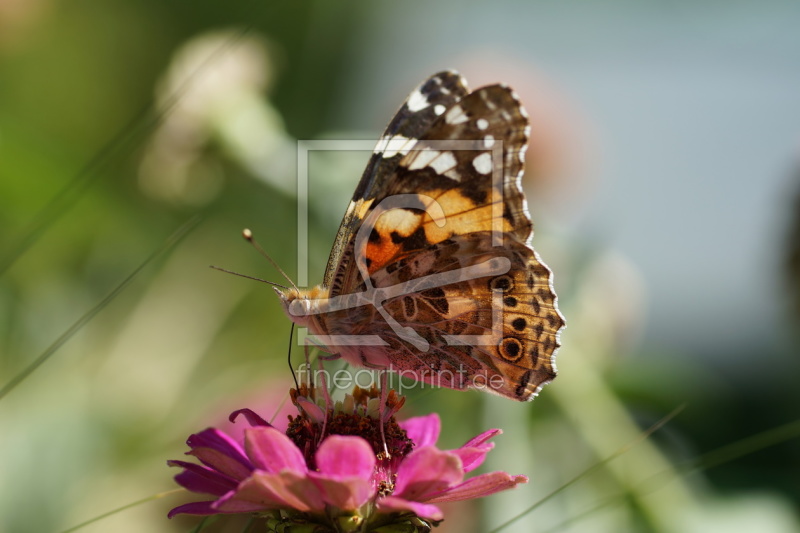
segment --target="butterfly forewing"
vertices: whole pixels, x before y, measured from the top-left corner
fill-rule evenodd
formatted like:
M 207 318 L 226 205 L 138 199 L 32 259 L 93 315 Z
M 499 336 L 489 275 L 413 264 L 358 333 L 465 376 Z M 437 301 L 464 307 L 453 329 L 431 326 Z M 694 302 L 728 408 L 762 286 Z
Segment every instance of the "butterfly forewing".
M 388 214 L 377 222 L 375 229 L 379 235 L 388 235 L 390 239 L 372 239 L 366 255 L 371 259 L 369 270 L 375 271 L 392 260 L 396 255 L 443 241 L 454 235 L 480 231 L 491 231 L 512 234 L 524 243 L 531 234 L 531 223 L 519 185 L 528 133 L 528 121 L 519 101 L 509 88 L 497 85 L 477 90 L 456 103 L 437 119 L 421 139 L 411 147 L 397 166 L 393 179 L 388 181 L 382 195 L 372 201 L 371 208 L 378 206 L 382 198 L 405 194 L 417 195 L 421 206 L 429 207 L 433 201 L 442 209 L 444 217 L 443 226 L 422 210 L 407 209 L 403 212 Z
M 339 228 L 327 265 L 323 284 L 328 287 L 333 286 L 333 277 L 342 260 L 345 248 L 363 219 L 361 208 L 365 202 L 385 193 L 387 182 L 394 176 L 394 172 L 402 156 L 401 152 L 408 145 L 412 145 L 427 132 L 439 116 L 468 93 L 464 79 L 458 73 L 451 71 L 444 71 L 433 75 L 413 90 L 388 125 L 379 141 L 359 182 Z

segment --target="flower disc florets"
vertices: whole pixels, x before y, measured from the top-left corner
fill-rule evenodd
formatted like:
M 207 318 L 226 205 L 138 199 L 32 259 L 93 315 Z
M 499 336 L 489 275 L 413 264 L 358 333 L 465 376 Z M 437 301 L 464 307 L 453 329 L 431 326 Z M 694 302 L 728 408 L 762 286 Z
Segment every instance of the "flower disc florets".
M 302 384 L 299 390 L 294 389 L 290 390 L 292 401 L 300 413 L 295 417 L 289 415 L 289 425 L 285 433 L 298 447 L 303 453 L 310 468 L 315 468 L 314 456 L 323 436 L 332 435 L 342 435 L 357 436 L 367 441 L 379 461 L 399 462 L 413 450 L 414 444 L 400 426 L 393 415 L 401 408 L 405 400 L 392 389 L 387 395 L 386 404 L 381 415 L 379 390 L 373 386 L 370 390 L 357 387 L 341 401 L 336 401 L 330 409 L 325 406 L 325 399 L 316 397 L 315 389 Z

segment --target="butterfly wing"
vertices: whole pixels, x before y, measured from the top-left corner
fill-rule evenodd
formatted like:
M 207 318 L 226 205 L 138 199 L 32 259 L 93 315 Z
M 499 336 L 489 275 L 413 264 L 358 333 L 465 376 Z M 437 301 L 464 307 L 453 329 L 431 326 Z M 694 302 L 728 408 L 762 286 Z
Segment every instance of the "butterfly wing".
M 519 182 L 522 172 L 529 131 L 527 116 L 516 95 L 507 86 L 493 85 L 476 90 L 449 108 L 414 148 L 399 164 L 396 178 L 391 181 L 386 195 L 409 193 L 421 194 L 433 198 L 443 210 L 445 223 L 441 228 L 429 215 L 418 218 L 421 224 L 416 227 L 403 220 L 407 235 L 402 232 L 389 242 L 373 247 L 371 256 L 387 258 L 369 266 L 372 271 L 391 261 L 392 255 L 418 248 L 424 232 L 424 243 L 434 244 L 455 235 L 479 231 L 495 231 L 514 235 L 525 243 L 531 234 L 532 226 Z M 378 233 L 390 232 L 388 226 L 394 222 L 390 217 L 375 227 Z
M 442 71 L 430 77 L 413 90 L 388 125 L 379 141 L 359 182 L 338 230 L 327 264 L 323 283 L 324 287 L 331 287 L 334 275 L 339 267 L 346 248 L 363 218 L 364 206 L 377 197 L 384 195 L 387 182 L 392 179 L 406 145 L 411 146 L 420 138 L 424 136 L 439 116 L 467 94 L 467 88 L 464 80 L 458 73 L 451 71 Z
M 373 181 L 367 196 L 357 192 L 345 218 L 350 239 L 337 242 L 337 266 L 332 275 L 326 275 L 326 285 L 333 295 L 352 293 L 361 283 L 364 271 L 371 274 L 410 251 L 420 250 L 456 235 L 480 231 L 492 231 L 495 245 L 501 246 L 503 238 L 512 236 L 525 243 L 531 235 L 532 227 L 525 200 L 519 185 L 529 130 L 527 116 L 514 92 L 506 86 L 494 85 L 479 89 L 452 103 L 450 107 L 435 119 L 417 141 L 407 143 L 400 150 L 402 156 L 389 174 Z M 403 198 L 403 208 L 389 210 L 377 217 L 383 201 Z M 372 222 L 366 242 L 355 242 L 356 234 L 364 220 Z
M 502 85 L 487 86 L 468 94 L 460 78 L 453 93 L 428 91 L 426 116 L 408 114 L 424 91 L 416 89 L 387 130 L 360 183 L 343 222 L 326 273 L 325 285 L 331 297 L 362 293 L 370 287 L 388 288 L 429 276 L 472 267 L 485 260 L 505 259 L 509 268 L 505 274 L 493 274 L 415 291 L 410 284 L 404 294 L 386 299 L 383 307 L 364 305 L 324 316 L 324 330 L 339 334 L 378 335 L 390 345 L 377 351 L 345 350 L 347 359 L 369 366 L 386 366 L 387 359 L 396 370 L 414 372 L 417 379 L 456 389 L 484 386 L 490 391 L 517 400 L 530 400 L 543 385 L 555 376 L 554 356 L 564 321 L 557 308 L 549 270 L 527 244 L 533 230 L 520 184 L 529 129 L 526 115 L 514 92 Z M 422 350 L 397 332 L 397 325 L 411 328 L 429 349 Z
M 564 325 L 551 284 L 551 273 L 532 249 L 511 236 L 503 247 L 494 247 L 484 231 L 454 236 L 425 250 L 409 253 L 372 275 L 378 288 L 387 288 L 406 283 L 410 289 L 405 294 L 386 300 L 383 305 L 388 313 L 427 341 L 430 349 L 421 351 L 403 341 L 375 315 L 363 334 L 379 334 L 390 343 L 392 370 L 432 384 L 457 389 L 477 388 L 520 401 L 532 399 L 544 385 L 555 377 L 554 353 L 559 346 L 559 331 Z M 500 258 L 507 260 L 511 267 L 506 273 L 478 277 L 420 290 L 413 289 L 414 282 L 432 276 L 443 276 Z

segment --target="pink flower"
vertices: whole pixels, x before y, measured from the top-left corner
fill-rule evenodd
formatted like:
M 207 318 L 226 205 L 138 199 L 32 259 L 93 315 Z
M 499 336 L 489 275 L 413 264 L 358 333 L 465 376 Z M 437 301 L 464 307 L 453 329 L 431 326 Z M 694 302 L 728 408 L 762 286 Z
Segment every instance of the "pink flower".
M 276 429 L 250 410 L 237 411 L 230 417 L 245 416 L 252 427 L 244 430 L 244 447 L 217 429 L 208 429 L 189 437 L 187 443 L 191 449 L 187 454 L 195 456 L 202 464 L 169 460 L 169 465 L 185 469 L 174 479 L 187 490 L 214 495 L 216 499 L 177 506 L 169 513 L 170 517 L 180 513 L 203 515 L 226 513 L 264 513 L 286 524 L 315 524 L 329 527 L 331 531 L 370 531 L 379 526 L 422 520 L 427 528 L 445 518 L 436 503 L 464 500 L 486 496 L 528 481 L 526 476 L 513 476 L 503 472 L 493 472 L 465 479 L 465 474 L 478 467 L 494 444 L 487 441 L 502 431 L 495 429 L 481 434 L 454 450 L 444 451 L 435 447 L 440 431 L 440 418 L 435 414 L 413 418 L 398 424 L 393 417 L 383 420 L 384 434 L 376 439 L 375 427 L 380 431 L 380 420 L 367 414 L 369 399 L 362 396 L 345 411 L 339 403 L 322 421 L 314 403 L 307 404 L 285 433 Z M 319 444 L 321 430 L 327 434 Z

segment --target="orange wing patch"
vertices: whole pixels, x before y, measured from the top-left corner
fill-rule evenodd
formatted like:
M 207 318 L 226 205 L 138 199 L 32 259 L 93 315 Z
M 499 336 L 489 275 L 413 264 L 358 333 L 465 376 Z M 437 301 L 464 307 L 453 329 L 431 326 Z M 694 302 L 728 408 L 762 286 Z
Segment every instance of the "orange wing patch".
M 495 216 L 499 206 L 501 213 L 503 204 L 499 193 L 495 192 L 498 197 L 496 202 L 477 204 L 457 187 L 450 190 L 426 191 L 418 195 L 421 204 L 427 211 L 412 209 L 393 209 L 382 214 L 378 219 L 370 235 L 366 250 L 368 269 L 370 275 L 384 267 L 400 255 L 415 250 L 420 250 L 448 239 L 455 235 L 484 231 L 510 232 L 514 227 L 506 218 Z

